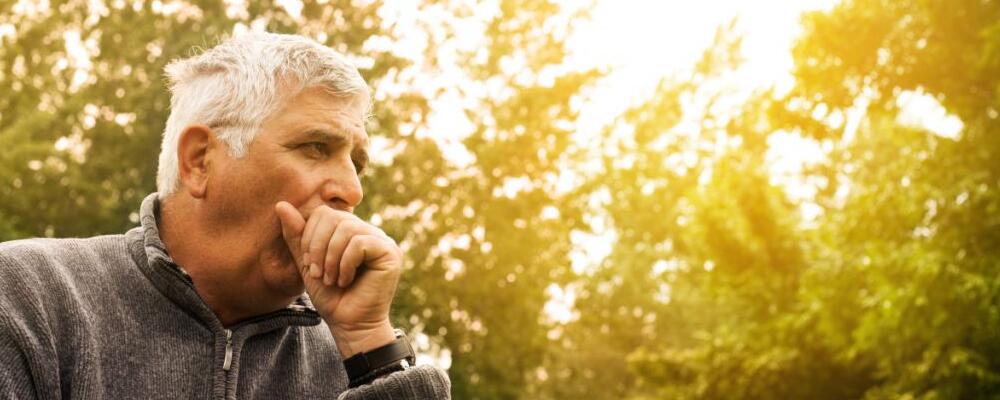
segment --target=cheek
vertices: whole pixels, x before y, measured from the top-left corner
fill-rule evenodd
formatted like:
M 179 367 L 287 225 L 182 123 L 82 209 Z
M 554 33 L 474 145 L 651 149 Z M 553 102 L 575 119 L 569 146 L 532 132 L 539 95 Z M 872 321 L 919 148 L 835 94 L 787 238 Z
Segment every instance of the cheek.
M 278 201 L 287 201 L 296 206 L 301 206 L 307 203 L 317 190 L 319 180 L 311 174 L 309 170 L 299 165 L 285 165 L 275 166 L 269 169 L 265 176 L 261 176 L 263 182 L 261 182 L 262 186 L 269 188 L 267 195 L 269 199 L 273 200 L 272 205 Z

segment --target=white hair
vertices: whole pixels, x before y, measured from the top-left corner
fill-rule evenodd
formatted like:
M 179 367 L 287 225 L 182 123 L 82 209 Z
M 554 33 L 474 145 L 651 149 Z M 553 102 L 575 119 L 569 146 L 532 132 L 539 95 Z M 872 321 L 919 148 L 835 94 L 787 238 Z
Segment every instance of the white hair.
M 157 188 L 159 199 L 164 198 L 178 189 L 179 179 L 177 147 L 180 134 L 190 125 L 202 124 L 212 128 L 217 137 L 227 145 L 229 154 L 235 157 L 243 157 L 265 120 L 282 107 L 284 102 L 308 87 L 321 87 L 336 96 L 353 96 L 361 99 L 364 115 L 368 115 L 371 105 L 369 88 L 355 67 L 341 54 L 308 38 L 294 35 L 254 32 L 231 38 L 200 54 L 186 59 L 174 60 L 166 66 L 165 70 L 171 94 L 171 111 L 164 130 L 157 174 Z

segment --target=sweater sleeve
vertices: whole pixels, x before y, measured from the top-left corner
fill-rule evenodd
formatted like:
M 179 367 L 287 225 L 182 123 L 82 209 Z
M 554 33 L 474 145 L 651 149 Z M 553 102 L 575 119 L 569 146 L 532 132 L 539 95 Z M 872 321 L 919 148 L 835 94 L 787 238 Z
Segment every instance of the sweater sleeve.
M 339 396 L 337 400 L 376 400 L 429 399 L 441 400 L 450 399 L 450 381 L 444 371 L 430 365 L 422 365 L 404 371 L 396 372 L 378 379 L 371 383 L 347 390 Z
M 28 362 L 24 354 L 15 341 L 11 327 L 0 318 L 0 398 L 7 399 L 35 399 L 35 389 Z
M 37 399 L 37 389 L 32 373 L 31 365 L 25 344 L 25 331 L 23 315 L 27 313 L 37 313 L 30 301 L 31 295 L 25 292 L 37 289 L 26 275 L 24 266 L 17 262 L 17 258 L 11 256 L 9 250 L 0 246 L 0 399 Z

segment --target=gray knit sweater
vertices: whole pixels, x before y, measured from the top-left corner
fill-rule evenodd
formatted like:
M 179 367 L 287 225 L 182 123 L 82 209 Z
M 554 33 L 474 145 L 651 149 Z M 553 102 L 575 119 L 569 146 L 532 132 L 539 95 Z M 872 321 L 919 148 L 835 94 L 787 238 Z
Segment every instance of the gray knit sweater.
M 0 243 L 0 399 L 14 399 L 447 399 L 451 385 L 443 371 L 430 366 L 420 366 L 386 376 L 371 384 L 347 390 L 347 376 L 331 334 L 305 296 L 282 310 L 250 319 L 226 329 L 196 292 L 188 276 L 173 263 L 160 239 L 156 219 L 158 204 L 153 194 L 141 204 L 141 225 L 124 234 L 80 239 L 35 239 Z

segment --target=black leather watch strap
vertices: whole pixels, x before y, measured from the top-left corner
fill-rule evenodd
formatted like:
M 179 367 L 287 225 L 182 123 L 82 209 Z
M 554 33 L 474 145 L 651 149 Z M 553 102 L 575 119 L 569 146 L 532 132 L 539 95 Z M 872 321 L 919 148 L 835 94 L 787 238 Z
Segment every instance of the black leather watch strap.
M 396 330 L 396 340 L 386 345 L 379 347 L 368 352 L 359 353 L 345 360 L 344 365 L 352 388 L 369 382 L 382 375 L 402 370 L 407 367 L 401 362 L 405 361 L 409 365 L 415 365 L 415 355 L 406 337 L 401 330 Z

